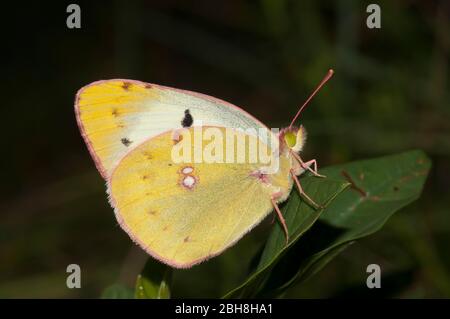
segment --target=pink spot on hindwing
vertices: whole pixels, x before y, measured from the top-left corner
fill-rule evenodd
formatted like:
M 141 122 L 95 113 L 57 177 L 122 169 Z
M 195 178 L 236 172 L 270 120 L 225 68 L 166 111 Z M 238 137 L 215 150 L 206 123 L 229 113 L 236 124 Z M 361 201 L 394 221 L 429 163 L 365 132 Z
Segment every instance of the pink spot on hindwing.
M 189 174 L 193 172 L 193 168 L 189 166 L 187 166 L 185 167 L 180 171 L 184 174 Z
M 193 189 L 197 183 L 198 182 L 198 178 L 193 175 L 194 169 L 192 166 L 183 166 L 179 172 L 180 176 L 181 174 L 181 179 L 180 184 L 184 187 L 188 189 Z
M 182 183 L 184 187 L 191 189 L 195 186 L 196 182 L 196 181 L 195 177 L 191 176 L 192 175 L 188 175 L 183 178 Z

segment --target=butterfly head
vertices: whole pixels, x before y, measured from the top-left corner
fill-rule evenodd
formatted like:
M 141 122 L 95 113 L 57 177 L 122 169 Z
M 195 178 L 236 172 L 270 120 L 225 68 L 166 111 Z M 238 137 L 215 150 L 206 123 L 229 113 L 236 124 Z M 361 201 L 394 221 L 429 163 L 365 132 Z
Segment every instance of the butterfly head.
M 280 143 L 283 149 L 289 149 L 297 153 L 301 151 L 305 143 L 306 139 L 306 131 L 302 125 L 299 127 L 289 127 L 281 130 L 280 135 Z

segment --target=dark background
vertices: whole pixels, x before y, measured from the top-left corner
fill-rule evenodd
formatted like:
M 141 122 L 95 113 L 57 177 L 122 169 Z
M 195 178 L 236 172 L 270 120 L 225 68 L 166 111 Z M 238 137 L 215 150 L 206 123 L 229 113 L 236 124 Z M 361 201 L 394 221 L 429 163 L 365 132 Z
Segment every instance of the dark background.
M 79 133 L 73 110 L 75 91 L 92 81 L 117 77 L 135 79 L 205 93 L 241 106 L 271 127 L 286 126 L 302 102 L 331 67 L 337 72 L 302 116 L 309 135 L 303 158 L 317 158 L 321 166 L 388 154 L 415 148 L 424 149 L 433 161 L 433 168 L 421 199 L 398 213 L 376 234 L 353 245 L 311 280 L 290 290 L 286 297 L 375 296 L 413 298 L 450 297 L 450 231 L 449 208 L 450 185 L 449 30 L 450 7 L 448 1 L 376 1 L 382 9 L 382 29 L 368 29 L 365 24 L 368 1 L 298 1 L 276 0 L 246 1 L 97 1 L 75 2 L 81 5 L 82 29 L 66 28 L 66 3 L 2 3 L 1 31 L 2 63 L 1 107 L 2 113 L 2 166 L 0 200 L 0 297 L 98 297 L 105 286 L 118 282 L 131 286 L 146 257 L 118 226 L 106 198 L 104 182 L 98 174 Z M 270 225 L 263 224 L 228 252 L 210 262 L 175 275 L 176 296 L 217 296 L 243 279 L 246 263 L 267 235 Z M 371 263 L 381 264 L 383 274 L 382 289 L 374 293 L 365 288 L 366 266 Z M 71 263 L 80 264 L 82 272 L 82 288 L 71 290 L 66 287 L 66 266 Z

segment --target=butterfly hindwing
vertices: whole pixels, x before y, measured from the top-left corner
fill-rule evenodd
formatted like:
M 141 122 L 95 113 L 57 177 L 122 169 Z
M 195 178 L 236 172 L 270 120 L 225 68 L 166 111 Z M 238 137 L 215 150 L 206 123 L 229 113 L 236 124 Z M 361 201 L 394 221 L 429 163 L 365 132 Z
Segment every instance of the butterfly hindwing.
M 154 257 L 172 266 L 179 268 L 189 267 L 218 254 L 234 243 L 263 219 L 272 209 L 270 194 L 275 190 L 263 183 L 251 173 L 260 167 L 261 163 L 198 163 L 176 163 L 173 159 L 172 149 L 173 145 L 172 132 L 168 131 L 146 141 L 128 153 L 121 161 L 112 174 L 108 186 L 111 203 L 115 209 L 117 219 L 124 230 L 143 248 Z M 291 189 L 292 183 L 289 178 L 288 169 L 284 169 L 284 176 L 277 185 L 287 191 Z M 183 140 L 192 139 L 192 153 L 199 150 L 193 139 L 193 127 L 182 132 Z M 280 166 L 286 168 L 289 164 L 284 159 Z M 247 139 L 256 139 L 252 135 Z M 202 145 L 202 151 L 208 146 Z M 225 128 L 217 128 L 223 132 Z M 250 148 L 246 148 L 247 156 Z

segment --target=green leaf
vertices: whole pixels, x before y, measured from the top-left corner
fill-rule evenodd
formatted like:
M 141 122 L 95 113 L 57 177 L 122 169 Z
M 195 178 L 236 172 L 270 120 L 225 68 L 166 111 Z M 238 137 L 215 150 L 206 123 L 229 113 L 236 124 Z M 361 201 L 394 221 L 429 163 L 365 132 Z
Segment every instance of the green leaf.
M 273 271 L 264 288 L 259 292 L 258 296 L 271 297 L 279 296 L 288 288 L 309 278 L 323 267 L 351 243 L 358 239 L 369 235 L 379 230 L 391 215 L 396 211 L 410 203 L 419 197 L 430 168 L 430 161 L 422 151 L 411 151 L 405 153 L 329 167 L 321 170 L 322 174 L 334 179 L 341 178 L 348 181 L 352 184 L 350 188 L 338 196 L 326 209 L 318 221 L 308 232 L 284 257 Z
M 113 284 L 105 289 L 102 293 L 101 298 L 104 299 L 133 299 L 134 295 L 133 290 L 121 284 L 115 283 L 117 284 Z
M 149 258 L 142 272 L 137 277 L 135 293 L 135 298 L 140 299 L 170 299 L 170 284 L 172 276 L 172 268 L 158 262 L 152 258 Z
M 280 258 L 315 222 L 323 211 L 323 209 L 316 210 L 300 198 L 297 191 L 292 191 L 288 201 L 282 206 L 281 210 L 288 226 L 290 237 L 289 243 L 286 245 L 285 235 L 279 223 L 275 224 L 270 234 L 256 269 L 248 279 L 241 285 L 226 294 L 223 298 L 231 298 L 248 297 L 254 295 L 264 284 L 271 270 Z M 317 202 L 327 207 L 337 195 L 345 189 L 350 184 L 344 181 L 337 181 L 330 178 L 324 179 L 308 176 L 301 179 L 302 186 L 307 194 Z

